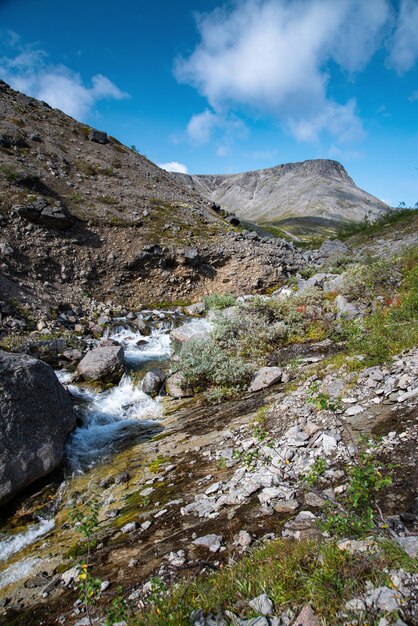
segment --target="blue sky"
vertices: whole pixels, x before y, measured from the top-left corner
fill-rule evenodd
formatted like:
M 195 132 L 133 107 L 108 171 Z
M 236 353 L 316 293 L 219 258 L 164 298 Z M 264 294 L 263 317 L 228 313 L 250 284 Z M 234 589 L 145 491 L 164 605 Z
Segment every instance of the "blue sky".
M 395 206 L 401 201 L 413 206 L 418 199 L 418 0 L 243 0 L 232 2 L 193 0 L 144 2 L 96 0 L 59 2 L 53 0 L 0 0 L 0 76 L 15 88 L 45 100 L 86 123 L 109 132 L 128 145 L 133 145 L 155 162 L 194 173 L 228 173 L 273 166 L 279 163 L 316 158 L 334 158 L 342 162 L 359 185 Z

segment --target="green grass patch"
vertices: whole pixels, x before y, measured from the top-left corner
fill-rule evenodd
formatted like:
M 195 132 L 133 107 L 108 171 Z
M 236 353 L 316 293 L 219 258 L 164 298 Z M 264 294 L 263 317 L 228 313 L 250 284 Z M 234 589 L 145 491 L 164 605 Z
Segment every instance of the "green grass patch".
M 235 296 L 229 293 L 225 293 L 223 294 L 214 294 L 204 297 L 203 301 L 207 310 L 212 309 L 221 310 L 235 305 L 237 301 Z
M 202 609 L 206 614 L 229 610 L 245 619 L 255 617 L 256 613 L 248 605 L 249 600 L 262 593 L 267 593 L 273 602 L 276 615 L 289 608 L 295 609 L 309 603 L 325 624 L 334 626 L 337 614 L 344 606 L 346 601 L 364 591 L 367 580 L 376 585 L 388 584 L 389 580 L 384 568 L 401 566 L 410 571 L 416 570 L 416 563 L 404 556 L 391 544 L 385 544 L 377 555 L 352 555 L 339 549 L 334 542 L 294 542 L 278 539 L 253 550 L 237 563 L 211 575 L 186 582 L 173 588 L 171 593 L 156 599 L 134 622 L 140 626 L 190 625 L 190 615 L 193 610 Z

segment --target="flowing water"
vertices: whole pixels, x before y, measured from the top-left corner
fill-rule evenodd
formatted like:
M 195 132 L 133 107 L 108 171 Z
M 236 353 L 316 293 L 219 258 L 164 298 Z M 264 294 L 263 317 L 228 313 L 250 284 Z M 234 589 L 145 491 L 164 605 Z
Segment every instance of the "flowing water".
M 72 383 L 72 374 L 64 370 L 57 372 L 58 379 L 67 386 L 77 405 L 81 416 L 81 423 L 69 437 L 66 447 L 66 457 L 70 478 L 73 473 L 86 472 L 96 463 L 109 457 L 111 453 L 132 442 L 145 441 L 161 430 L 158 420 L 162 413 L 161 398 L 152 398 L 142 391 L 140 383 L 142 375 L 148 370 L 159 365 L 163 365 L 169 359 L 171 351 L 169 331 L 174 327 L 176 319 L 175 314 L 153 312 L 153 317 L 158 319 L 150 336 L 143 337 L 126 319 L 115 320 L 106 337 L 116 341 L 124 347 L 126 370 L 118 386 L 104 391 L 96 391 L 86 386 Z M 49 516 L 41 517 L 22 532 L 14 533 L 0 533 L 0 566 L 12 560 L 0 574 L 0 589 L 27 576 L 38 563 L 40 559 L 31 555 L 15 562 L 16 556 L 38 540 L 52 531 L 55 524 L 55 515 L 60 499 L 60 489 L 57 494 Z M 204 326 L 201 320 L 193 320 L 189 324 L 199 330 Z

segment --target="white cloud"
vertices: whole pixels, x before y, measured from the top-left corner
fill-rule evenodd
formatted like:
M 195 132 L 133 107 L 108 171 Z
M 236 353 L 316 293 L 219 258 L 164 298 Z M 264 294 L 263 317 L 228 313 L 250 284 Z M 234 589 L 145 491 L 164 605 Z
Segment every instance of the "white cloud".
M 387 62 L 388 66 L 394 68 L 400 75 L 413 68 L 418 59 L 418 4 L 417 0 L 401 0 L 399 15 L 392 43 L 392 48 Z
M 186 165 L 185 164 L 174 161 L 170 162 L 157 164 L 160 168 L 165 170 L 169 172 L 176 172 L 186 174 L 188 173 L 188 169 Z
M 98 101 L 105 99 L 114 99 L 119 100 L 129 97 L 127 93 L 123 92 L 109 79 L 105 76 L 98 74 L 92 77 L 90 86 L 85 85 L 80 75 L 66 66 L 50 64 L 47 60 L 47 55 L 44 51 L 27 46 L 21 48 L 13 55 L 0 58 L 0 71 L 2 78 L 15 89 L 47 102 L 52 107 L 61 109 L 66 113 L 78 119 L 85 119 L 91 112 Z M 19 39 L 15 39 L 16 44 Z
M 206 143 L 209 139 L 213 128 L 217 126 L 219 122 L 216 114 L 207 109 L 201 113 L 192 116 L 187 126 L 187 133 L 190 138 L 197 143 Z
M 223 158 L 227 157 L 231 155 L 231 149 L 229 146 L 222 144 L 221 144 L 217 147 L 216 151 L 216 155 L 222 158 Z
M 365 155 L 361 151 L 355 150 L 342 150 L 338 146 L 332 145 L 331 146 L 328 152 L 328 156 L 335 159 L 342 160 L 354 160 L 362 158 Z
M 415 91 L 410 95 L 409 100 L 412 101 L 417 101 L 418 99 L 418 91 Z
M 327 94 L 329 78 L 326 68 L 328 61 L 336 62 L 344 70 L 351 73 L 363 69 L 377 49 L 390 15 L 389 0 L 289 0 L 244 0 L 196 17 L 201 40 L 189 57 L 178 59 L 175 65 L 175 74 L 178 80 L 195 86 L 207 100 L 212 109 L 191 118 L 188 131 L 206 142 L 215 126 L 214 115 L 220 118 L 232 110 L 268 113 L 277 118 L 301 140 L 311 141 L 317 139 L 319 133 L 326 131 L 342 140 L 358 138 L 362 133 L 361 124 L 352 101 L 341 103 L 333 101 Z M 331 116 L 331 125 L 324 121 L 324 111 Z

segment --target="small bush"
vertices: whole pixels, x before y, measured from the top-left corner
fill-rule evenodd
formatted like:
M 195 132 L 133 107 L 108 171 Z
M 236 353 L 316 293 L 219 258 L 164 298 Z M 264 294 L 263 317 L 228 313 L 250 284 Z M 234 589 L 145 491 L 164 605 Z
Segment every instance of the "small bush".
M 229 293 L 224 294 L 214 294 L 204 297 L 203 301 L 207 310 L 212 309 L 220 310 L 236 305 L 236 297 Z
M 180 359 L 179 367 L 184 377 L 186 384 L 200 391 L 205 391 L 209 387 L 214 386 L 218 388 L 222 387 L 240 389 L 246 386 L 250 380 L 253 368 L 241 358 L 225 350 L 220 350 L 217 342 L 212 339 L 197 339 L 187 342 L 181 349 L 179 355 Z
M 355 264 L 348 268 L 343 276 L 343 284 L 342 293 L 352 299 L 363 299 L 368 300 L 376 298 L 379 295 L 385 295 L 388 290 L 392 290 L 398 286 L 400 281 L 401 275 L 397 267 L 392 261 L 381 260 L 368 265 L 362 264 Z

